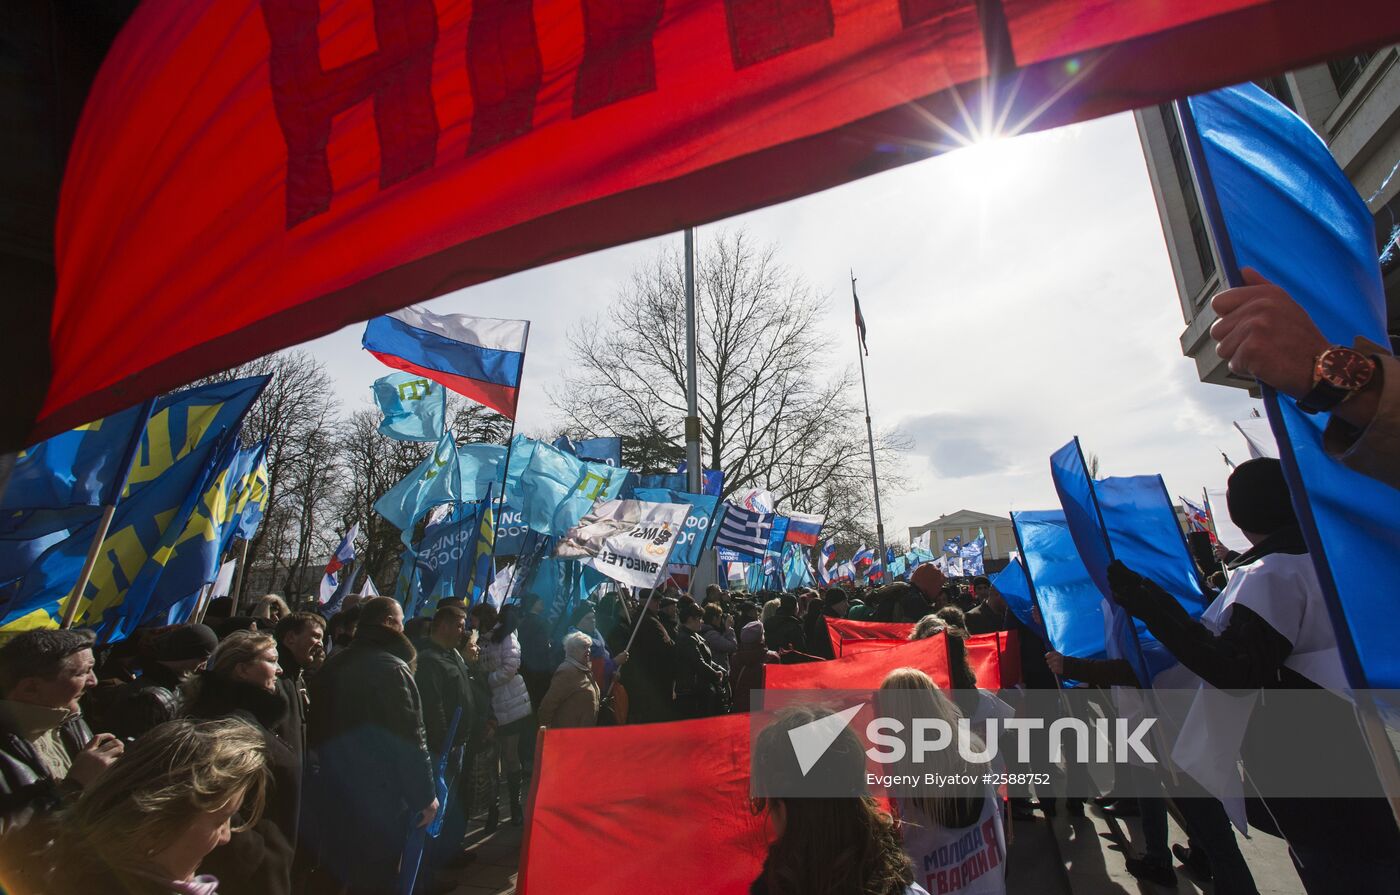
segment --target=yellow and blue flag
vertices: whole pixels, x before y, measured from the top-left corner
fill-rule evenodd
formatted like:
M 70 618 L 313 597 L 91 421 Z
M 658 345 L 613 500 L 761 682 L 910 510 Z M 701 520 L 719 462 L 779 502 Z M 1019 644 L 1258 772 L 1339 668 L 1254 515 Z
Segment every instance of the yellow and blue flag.
M 166 473 L 117 505 L 109 530 L 99 549 L 91 576 L 81 595 L 75 624 L 95 628 L 101 642 L 121 640 L 137 626 L 145 606 L 209 481 L 233 444 L 227 437 L 201 446 L 174 463 Z M 45 551 L 28 571 L 0 620 L 0 633 L 11 634 L 33 628 L 58 628 L 101 520 L 97 518 L 73 530 L 68 538 Z
M 22 528 L 37 534 L 31 515 L 34 511 L 89 508 L 87 515 L 67 517 L 72 521 L 93 518 L 100 507 L 114 502 L 141 439 L 154 403 L 150 401 L 57 435 L 19 452 L 0 501 L 0 527 L 9 532 Z
M 192 615 L 204 586 L 213 583 L 217 577 L 224 554 L 236 533 L 241 512 L 246 510 L 250 492 L 249 483 L 259 466 L 264 464 L 267 442 L 263 441 L 251 448 L 229 452 L 226 462 L 216 466 L 184 528 L 177 537 L 158 581 L 145 596 L 145 606 L 139 610 L 137 627 L 184 623 Z M 128 595 L 129 612 L 134 615 L 139 609 Z

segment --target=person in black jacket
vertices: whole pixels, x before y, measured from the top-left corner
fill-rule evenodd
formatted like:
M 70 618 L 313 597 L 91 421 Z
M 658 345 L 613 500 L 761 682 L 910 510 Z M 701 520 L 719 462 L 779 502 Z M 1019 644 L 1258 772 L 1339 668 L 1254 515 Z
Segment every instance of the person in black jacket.
M 629 698 L 628 722 L 644 723 L 673 720 L 673 698 L 676 669 L 676 655 L 674 642 L 667 633 L 659 617 L 660 596 L 654 591 L 646 603 L 629 651 L 629 660 L 621 669 L 620 676 Z
M 278 688 L 287 702 L 288 710 L 282 721 L 276 726 L 275 731 L 296 755 L 298 762 L 304 764 L 307 717 L 309 709 L 306 674 L 323 652 L 326 622 L 318 615 L 308 612 L 295 612 L 279 620 L 275 630 L 278 657 L 281 673 L 278 679 Z
M 402 607 L 391 597 L 376 597 L 362 603 L 356 634 L 349 646 L 331 656 L 311 681 L 307 760 L 314 773 L 306 796 L 313 801 L 315 847 L 323 871 L 354 895 L 387 895 L 395 890 L 400 855 L 410 830 L 430 824 L 438 810 L 418 691 L 411 669 L 417 653 L 402 633 Z
M 203 668 L 219 641 L 212 629 L 201 623 L 176 626 L 155 634 L 141 661 L 142 674 L 134 680 L 120 682 L 102 681 L 85 702 L 85 712 L 95 730 L 111 732 L 128 743 L 155 727 L 178 716 L 178 695 L 181 683 L 188 674 Z
M 781 653 L 786 650 L 793 650 L 804 654 L 807 649 L 802 623 L 796 616 L 797 600 L 793 594 L 785 593 L 779 596 L 780 605 L 774 617 L 765 624 L 765 639 L 770 649 Z
M 544 605 L 535 594 L 527 593 L 521 597 L 518 636 L 521 652 L 521 676 L 525 682 L 532 706 L 537 709 L 549 687 L 555 666 L 549 624 L 543 615 Z
M 826 617 L 844 618 L 850 605 L 846 592 L 841 587 L 831 587 L 826 590 L 820 603 L 813 601 L 804 620 L 804 635 L 808 654 L 831 660 L 835 655 L 826 621 Z
M 475 710 L 475 699 L 468 666 L 456 649 L 466 634 L 467 615 L 460 605 L 439 605 L 432 619 L 428 637 L 419 650 L 415 678 L 421 695 L 424 726 L 430 751 L 435 760 L 446 749 L 450 752 L 447 769 L 449 794 L 444 825 L 428 856 L 428 880 L 442 866 L 462 866 L 471 860 L 460 850 L 471 812 L 470 791 L 462 772 L 465 749 L 475 733 L 478 740 L 482 732 L 474 730 L 474 726 L 484 727 L 484 721 Z M 448 728 L 459 711 L 451 744 L 447 742 Z M 434 886 L 429 881 L 425 891 L 433 892 Z
M 182 684 L 182 711 L 186 716 L 200 720 L 239 719 L 253 726 L 262 737 L 272 781 L 262 817 L 251 827 L 233 833 L 229 841 L 210 852 L 200 867 L 220 880 L 220 891 L 228 895 L 289 895 L 292 890 L 292 863 L 298 835 L 302 766 L 294 751 L 274 732 L 288 714 L 287 701 L 278 683 L 277 643 L 271 634 L 239 630 L 225 638 L 211 656 L 207 670 L 191 676 Z
M 5 834 L 39 816 L 46 815 L 74 800 L 82 788 L 94 782 L 123 752 L 123 742 L 108 732 L 94 736 L 80 716 L 79 699 L 96 684 L 91 632 L 80 630 L 32 630 L 14 636 L 0 651 L 0 787 L 0 834 Z
M 682 718 L 699 718 L 717 713 L 720 708 L 720 695 L 725 676 L 724 669 L 715 662 L 711 652 L 700 633 L 703 621 L 703 610 L 695 603 L 687 603 L 679 609 L 679 625 L 676 646 L 676 710 Z

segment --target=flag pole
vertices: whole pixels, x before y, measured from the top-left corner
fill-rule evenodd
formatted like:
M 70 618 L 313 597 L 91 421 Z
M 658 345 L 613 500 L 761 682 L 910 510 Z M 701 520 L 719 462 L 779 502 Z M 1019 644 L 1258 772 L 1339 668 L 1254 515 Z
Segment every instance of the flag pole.
M 872 481 L 877 528 L 878 558 L 883 562 L 886 554 L 884 530 L 881 510 L 876 459 L 865 371 L 863 341 L 857 328 L 857 343 L 865 411 L 865 422 L 867 429 L 872 477 Z M 856 289 L 856 278 L 851 271 L 851 284 L 854 308 L 859 315 L 859 307 Z
M 503 509 L 516 425 L 516 419 L 519 414 L 519 396 L 518 393 L 516 411 L 512 418 L 509 432 L 500 488 L 491 522 L 492 534 L 490 553 L 490 564 L 494 569 L 496 554 L 496 545 L 499 538 L 499 526 Z M 528 342 L 531 322 L 526 321 L 526 329 L 521 351 L 520 384 L 523 388 L 523 370 L 524 360 L 528 353 Z
M 122 466 L 122 478 L 113 491 L 111 501 L 105 506 L 78 579 L 68 596 L 60 626 L 65 629 L 72 627 L 77 617 L 81 597 L 89 581 L 102 545 L 107 537 L 114 514 L 122 493 L 126 489 L 131 469 L 143 438 L 156 399 L 147 399 L 141 423 L 136 429 Z
M 235 568 L 235 577 L 230 592 L 233 601 L 234 615 L 238 614 L 237 610 L 241 601 L 241 587 L 243 580 L 245 568 L 248 560 L 249 540 L 243 538 L 237 564 Z
M 685 419 L 685 433 L 687 468 L 687 492 L 700 495 L 703 490 L 703 469 L 701 459 L 701 426 L 698 408 L 698 382 L 697 295 L 695 271 L 695 228 L 687 228 L 684 232 L 687 391 L 687 415 Z M 714 582 L 710 580 L 712 570 L 703 561 L 703 550 L 697 564 L 691 567 L 689 579 L 692 594 Z

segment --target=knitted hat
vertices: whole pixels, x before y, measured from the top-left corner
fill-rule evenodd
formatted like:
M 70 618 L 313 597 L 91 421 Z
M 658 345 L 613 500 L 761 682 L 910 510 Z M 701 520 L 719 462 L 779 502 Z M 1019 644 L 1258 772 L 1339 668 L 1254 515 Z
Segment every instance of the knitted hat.
M 1227 502 L 1230 519 L 1242 530 L 1262 536 L 1298 524 L 1280 462 L 1271 458 L 1256 458 L 1240 464 L 1229 477 L 1227 487 Z
M 214 651 L 218 644 L 218 638 L 211 628 L 202 624 L 189 624 L 174 629 L 161 637 L 154 649 L 156 660 L 169 662 L 207 659 Z
M 763 642 L 764 632 L 762 621 L 753 621 L 746 624 L 742 629 L 740 633 L 740 643 L 747 645 L 757 644 Z

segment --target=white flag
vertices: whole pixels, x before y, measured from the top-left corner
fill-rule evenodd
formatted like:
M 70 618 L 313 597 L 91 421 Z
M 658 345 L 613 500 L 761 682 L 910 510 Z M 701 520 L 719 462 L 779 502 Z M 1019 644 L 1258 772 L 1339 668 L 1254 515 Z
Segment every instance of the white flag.
M 1247 445 L 1251 459 L 1264 457 L 1278 459 L 1279 452 L 1276 440 L 1266 417 L 1252 417 L 1244 420 L 1237 421 L 1233 424 L 1243 437 Z
M 612 579 L 632 586 L 649 588 L 659 586 L 668 575 L 668 560 L 689 512 L 687 504 L 656 503 L 632 500 L 612 500 L 598 503 L 559 543 L 554 553 L 557 557 L 577 560 Z
M 236 561 L 231 560 L 222 564 L 217 577 L 211 588 L 209 599 L 229 596 L 236 566 Z

